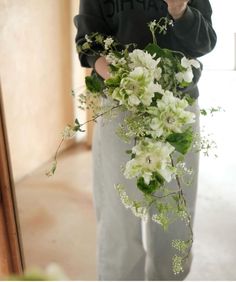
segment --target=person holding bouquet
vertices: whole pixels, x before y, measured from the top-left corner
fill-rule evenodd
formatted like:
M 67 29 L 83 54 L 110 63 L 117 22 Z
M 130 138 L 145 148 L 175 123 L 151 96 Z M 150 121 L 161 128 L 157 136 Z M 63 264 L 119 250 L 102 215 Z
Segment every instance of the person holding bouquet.
M 116 118 L 109 122 L 103 122 L 102 118 L 96 123 L 93 141 L 93 175 L 94 197 L 97 218 L 98 244 L 98 280 L 112 280 L 122 281 L 135 280 L 183 280 L 187 275 L 191 266 L 191 255 L 186 262 L 185 271 L 177 276 L 173 274 L 171 263 L 173 251 L 169 242 L 177 236 L 185 236 L 185 230 L 181 224 L 175 223 L 171 225 L 168 232 L 164 232 L 158 224 L 150 220 L 143 226 L 141 221 L 124 208 L 114 188 L 114 183 L 123 183 L 128 189 L 130 195 L 138 197 L 138 191 L 134 181 L 125 179 L 121 171 L 121 166 L 130 158 L 125 152 L 130 149 L 130 144 L 125 144 L 116 134 L 116 130 L 119 124 L 124 118 L 125 114 L 122 113 Z M 168 26 L 166 34 L 156 34 L 158 46 L 183 53 L 188 58 L 197 58 L 211 52 L 216 43 L 216 35 L 211 22 L 212 9 L 208 0 L 101 0 L 80 0 L 80 10 L 74 21 L 77 28 L 76 44 L 81 45 L 85 42 L 88 35 L 95 32 L 114 37 L 122 46 L 134 42 L 139 49 L 143 49 L 148 43 L 152 42 L 152 36 L 147 27 L 149 22 L 165 17 L 173 19 L 173 25 Z M 186 196 L 191 214 L 193 220 L 196 202 L 199 156 L 196 152 L 189 152 L 186 157 L 186 163 L 194 172 L 190 187 L 186 187 Z M 93 68 L 98 75 L 104 79 L 110 78 L 109 64 L 103 55 L 80 53 L 79 57 L 82 67 Z M 190 110 L 196 114 L 196 121 L 193 126 L 194 132 L 199 133 L 199 110 L 197 101 L 199 94 L 197 84 L 201 74 L 201 68 L 195 70 L 193 81 L 183 92 L 189 94 L 196 101 Z M 173 180 L 168 186 L 176 187 L 176 181 Z

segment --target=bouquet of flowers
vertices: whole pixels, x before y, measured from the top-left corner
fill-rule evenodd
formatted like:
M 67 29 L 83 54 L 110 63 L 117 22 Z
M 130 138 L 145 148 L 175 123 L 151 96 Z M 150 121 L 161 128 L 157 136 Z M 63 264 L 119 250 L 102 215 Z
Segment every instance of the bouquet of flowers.
M 200 68 L 200 63 L 196 60 L 186 58 L 182 53 L 160 48 L 156 41 L 156 32 L 165 33 L 168 25 L 173 23 L 169 18 L 163 18 L 148 24 L 154 40 L 143 50 L 137 49 L 134 44 L 122 46 L 111 37 L 96 33 L 86 35 L 86 42 L 76 47 L 78 52 L 90 55 L 98 54 L 105 57 L 109 63 L 110 71 L 110 78 L 104 81 L 96 72 L 86 78 L 87 93 L 80 95 L 81 108 L 85 105 L 93 109 L 94 113 L 93 121 L 102 116 L 112 118 L 112 114 L 127 111 L 127 115 L 117 129 L 118 136 L 125 142 L 135 141 L 135 144 L 129 152 L 130 160 L 124 165 L 123 172 L 125 178 L 130 179 L 136 178 L 137 189 L 141 190 L 143 194 L 143 199 L 138 201 L 134 199 L 130 199 L 125 189 L 122 185 L 114 183 L 123 204 L 137 216 L 145 220 L 150 216 L 152 220 L 159 224 L 167 231 L 169 225 L 178 219 L 184 221 L 189 231 L 189 236 L 187 240 L 175 239 L 171 245 L 177 250 L 173 258 L 173 270 L 176 275 L 183 271 L 185 261 L 189 255 L 193 241 L 193 234 L 190 215 L 181 182 L 185 174 L 191 175 L 192 171 L 186 167 L 184 159 L 188 151 L 192 149 L 200 151 L 199 138 L 192 130 L 192 125 L 195 121 L 195 114 L 188 110 L 195 100 L 182 91 L 192 83 L 194 76 L 194 69 Z M 64 130 L 62 140 L 72 137 L 79 131 L 83 131 L 83 125 L 76 119 L 74 125 L 68 125 Z M 96 100 L 94 104 L 94 98 L 102 98 L 109 99 L 109 105 L 100 105 Z M 174 191 L 168 188 L 168 184 L 173 178 L 176 182 L 178 189 Z M 49 174 L 53 174 L 56 168 L 58 149 L 54 162 Z

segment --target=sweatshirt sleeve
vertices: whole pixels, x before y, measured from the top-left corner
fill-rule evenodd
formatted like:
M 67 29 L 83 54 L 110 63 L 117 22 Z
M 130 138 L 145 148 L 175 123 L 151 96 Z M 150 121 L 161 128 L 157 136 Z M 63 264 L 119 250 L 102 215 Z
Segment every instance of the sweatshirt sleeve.
M 103 17 L 102 16 L 102 12 L 99 1 L 97 0 L 80 0 L 80 10 L 78 15 L 74 17 L 74 23 L 77 28 L 77 33 L 76 38 L 75 40 L 77 45 L 81 45 L 86 41 L 85 39 L 85 35 L 90 33 L 97 32 L 104 34 L 110 34 L 110 32 Z M 81 63 L 81 66 L 86 67 L 94 67 L 94 64 L 96 60 L 99 56 L 98 55 L 86 54 L 79 54 L 79 58 Z
M 187 54 L 191 57 L 199 57 L 204 55 L 210 52 L 215 46 L 217 38 L 211 22 L 212 9 L 210 4 L 208 0 L 193 0 L 188 6 L 183 16 L 178 20 L 174 21 L 173 33 L 173 37 L 172 39 L 175 46 L 179 46 L 180 50 Z

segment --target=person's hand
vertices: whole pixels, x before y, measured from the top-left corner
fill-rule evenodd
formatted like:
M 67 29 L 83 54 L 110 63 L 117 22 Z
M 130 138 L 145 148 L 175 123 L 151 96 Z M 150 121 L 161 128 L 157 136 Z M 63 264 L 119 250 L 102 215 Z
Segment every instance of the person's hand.
M 108 63 L 104 57 L 99 57 L 96 61 L 94 67 L 96 72 L 104 79 L 108 79 L 110 76 L 108 65 Z
M 168 11 L 169 13 L 173 18 L 175 20 L 181 18 L 185 11 L 187 7 L 187 4 L 189 0 L 163 0 L 167 3 L 168 7 Z

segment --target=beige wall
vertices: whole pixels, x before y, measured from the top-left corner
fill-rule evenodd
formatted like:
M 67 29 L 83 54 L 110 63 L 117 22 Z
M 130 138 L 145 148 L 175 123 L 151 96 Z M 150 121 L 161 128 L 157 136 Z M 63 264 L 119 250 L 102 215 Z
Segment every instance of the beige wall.
M 72 46 L 71 35 L 71 0 L 0 0 L 0 72 L 10 148 L 14 177 L 17 181 L 51 158 L 60 140 L 60 133 L 64 126 L 74 119 L 72 98 L 70 94 L 72 85 L 72 62 L 71 50 Z
M 71 31 L 72 29 L 71 38 L 72 43 L 73 41 L 72 50 L 72 65 L 73 69 L 72 76 L 72 81 L 73 89 L 75 89 L 77 94 L 82 93 L 85 91 L 85 68 L 81 68 L 78 57 L 77 50 L 76 52 L 75 38 L 77 30 L 75 26 L 74 25 L 73 20 L 74 16 L 78 14 L 79 8 L 79 0 L 71 0 L 71 16 L 72 14 L 71 21 Z M 86 112 L 79 109 L 78 107 L 78 103 L 76 103 L 76 98 L 75 100 L 74 107 L 76 116 L 80 121 L 82 123 L 86 121 Z M 86 140 L 87 132 L 83 133 L 78 133 L 77 136 L 77 140 L 79 141 L 83 140 L 84 141 Z

